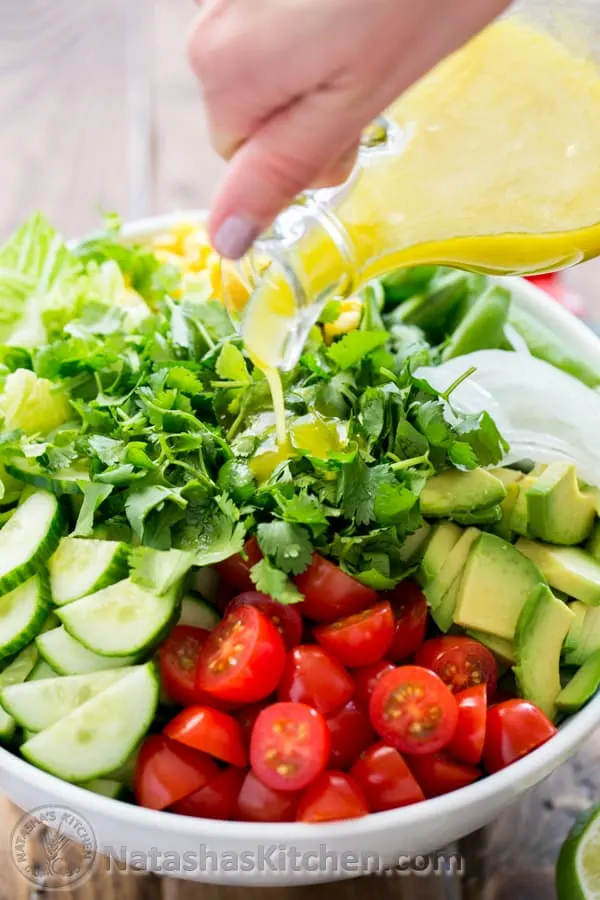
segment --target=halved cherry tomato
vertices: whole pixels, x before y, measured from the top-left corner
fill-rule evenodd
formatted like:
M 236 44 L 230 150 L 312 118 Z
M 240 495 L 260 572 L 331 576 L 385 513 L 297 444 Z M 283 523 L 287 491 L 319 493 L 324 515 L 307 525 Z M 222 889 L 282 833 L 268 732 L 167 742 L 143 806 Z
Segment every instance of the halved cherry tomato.
M 445 636 L 426 641 L 415 655 L 415 664 L 432 670 L 443 680 L 454 693 L 458 693 L 478 684 L 486 683 L 489 696 L 493 696 L 496 689 L 498 677 L 498 669 L 496 661 L 490 650 L 478 642 L 468 637 L 460 636 Z
M 241 554 L 237 554 L 217 564 L 216 568 L 223 580 L 232 587 L 240 591 L 251 591 L 255 588 L 250 575 L 251 568 L 263 558 L 256 538 L 251 538 L 244 544 L 244 551 L 246 558 Z
M 182 815 L 203 818 L 221 820 L 229 820 L 237 817 L 237 804 L 238 796 L 246 775 L 246 770 L 234 767 L 229 767 L 220 771 L 206 786 L 187 796 L 171 806 L 169 811 Z
M 263 784 L 251 769 L 247 774 L 240 791 L 238 798 L 238 812 L 243 821 L 269 822 L 289 822 L 294 820 L 300 794 L 295 792 L 285 791 L 278 791 Z
M 335 564 L 314 553 L 312 562 L 306 571 L 295 577 L 295 583 L 304 597 L 300 610 L 303 616 L 318 622 L 330 623 L 339 618 L 355 614 L 373 604 L 377 598 L 375 591 L 363 585 L 355 579 L 345 573 Z
M 251 738 L 250 757 L 252 768 L 259 779 L 266 785 L 276 790 L 289 791 L 299 791 L 311 783 L 326 767 L 330 752 L 330 737 L 325 718 L 316 710 L 304 704 L 283 702 L 274 704 L 264 709 L 257 718 Z
M 482 757 L 486 732 L 487 710 L 487 690 L 485 684 L 481 684 L 455 695 L 458 706 L 458 724 L 454 736 L 446 748 L 447 752 L 461 761 L 475 765 L 479 764 Z
M 364 750 L 377 738 L 366 712 L 360 709 L 353 700 L 350 700 L 340 711 L 326 720 L 331 739 L 330 765 L 336 769 L 347 769 L 359 755 Z
M 537 749 L 557 733 L 557 729 L 541 710 L 531 703 L 520 699 L 513 699 L 488 708 L 487 729 L 483 757 L 486 771 L 492 774 L 512 764 Z
M 242 727 L 236 719 L 226 713 L 204 706 L 193 706 L 181 711 L 162 731 L 167 737 L 235 766 L 246 767 L 248 762 Z
M 380 741 L 363 752 L 351 768 L 350 773 L 362 789 L 373 812 L 411 805 L 426 799 L 400 752 Z
M 346 667 L 351 668 L 369 665 L 381 659 L 390 645 L 394 635 L 394 621 L 390 604 L 384 601 L 361 612 L 326 625 L 317 626 L 314 630 L 314 635 L 317 641 Z
M 159 653 L 161 682 L 169 698 L 178 703 L 185 706 L 200 702 L 200 697 L 196 685 L 196 669 L 201 649 L 205 644 L 209 634 L 207 630 L 190 626 L 178 625 L 173 630 L 160 649 Z
M 235 711 L 235 715 L 241 727 L 245 745 L 248 748 L 253 728 L 259 713 L 267 706 L 276 701 L 272 698 L 265 698 L 267 699 L 243 707 Z
M 300 802 L 296 817 L 297 821 L 308 823 L 317 823 L 357 818 L 367 815 L 370 810 L 362 790 L 353 778 L 344 773 L 336 771 L 328 771 L 321 774 L 318 778 L 307 790 Z
M 427 755 L 410 757 L 407 761 L 416 779 L 427 798 L 437 797 L 454 791 L 473 783 L 483 776 L 479 768 L 461 763 L 454 760 L 445 753 L 434 753 Z
M 248 591 L 234 597 L 225 610 L 226 615 L 245 605 L 254 606 L 270 619 L 281 634 L 285 644 L 288 649 L 300 644 L 302 639 L 303 625 L 300 613 L 295 605 L 285 605 L 274 600 L 267 595 L 256 591 Z
M 376 684 L 380 677 L 390 671 L 394 671 L 396 668 L 392 662 L 385 660 L 381 660 L 371 665 L 353 670 L 352 675 L 355 685 L 355 691 L 353 698 L 357 705 L 368 712 L 370 703 L 371 696 Z
M 370 703 L 370 717 L 376 731 L 388 743 L 404 753 L 417 754 L 432 753 L 445 747 L 455 734 L 458 718 L 458 708 L 455 697 L 437 675 L 426 669 L 415 666 L 404 666 L 382 676 L 376 684 Z
M 154 735 L 147 738 L 140 749 L 136 762 L 135 779 L 135 794 L 138 805 L 162 811 L 189 794 L 206 786 L 219 772 L 217 764 L 204 754 L 173 741 L 163 735 Z
M 201 652 L 198 660 L 196 685 L 198 689 L 219 699 L 238 704 L 246 704 L 260 700 L 272 693 L 279 683 L 285 664 L 285 647 L 281 635 L 269 619 L 255 607 L 243 606 L 223 619 L 210 634 Z
M 409 580 L 401 582 L 394 590 L 381 595 L 391 603 L 395 621 L 395 631 L 393 640 L 385 655 L 389 659 L 395 662 L 402 662 L 413 656 L 424 642 L 428 623 L 428 608 L 426 599 L 417 584 Z
M 350 676 L 337 660 L 320 647 L 315 645 L 303 645 L 293 649 L 288 654 L 283 674 L 279 685 L 278 700 L 304 703 L 315 708 L 325 716 L 331 716 L 342 708 L 352 696 L 354 691 L 354 684 Z

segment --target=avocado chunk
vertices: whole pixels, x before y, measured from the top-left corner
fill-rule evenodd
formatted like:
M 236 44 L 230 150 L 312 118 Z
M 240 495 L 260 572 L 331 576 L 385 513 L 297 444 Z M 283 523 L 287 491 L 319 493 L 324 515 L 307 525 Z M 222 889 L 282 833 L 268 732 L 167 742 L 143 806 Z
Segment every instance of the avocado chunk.
M 482 349 L 494 349 L 501 346 L 504 336 L 504 328 L 507 322 L 511 299 L 510 291 L 498 286 L 490 286 L 475 302 L 468 311 L 453 333 L 443 353 L 443 360 L 449 359 Z
M 511 519 L 515 505 L 519 496 L 519 485 L 518 480 L 505 485 L 507 493 L 506 497 L 500 506 L 500 519 L 492 529 L 494 533 L 505 540 L 512 542 L 516 534 L 510 526 Z
M 592 607 L 576 602 L 571 607 L 576 619 L 565 642 L 565 664 L 578 666 L 583 665 L 590 656 L 600 649 L 600 607 Z M 584 606 L 584 616 L 582 621 L 578 622 L 580 615 L 579 606 Z
M 591 608 L 580 601 L 575 601 L 569 605 L 573 615 L 573 619 L 563 647 L 563 653 L 567 655 L 572 652 L 576 652 L 583 642 L 584 638 L 584 625 L 587 611 Z M 555 596 L 559 593 L 555 591 Z
M 550 543 L 565 545 L 576 545 L 582 543 L 590 534 L 596 517 L 595 502 L 593 497 L 580 491 L 575 468 L 572 464 L 558 462 L 550 464 L 526 492 L 529 535 Z
M 448 555 L 437 575 L 425 586 L 423 591 L 431 607 L 434 608 L 438 606 L 444 596 L 463 569 L 467 560 L 471 547 L 480 534 L 478 528 L 468 528 L 463 533 Z
M 433 580 L 442 568 L 449 554 L 462 535 L 463 531 L 459 526 L 449 522 L 444 522 L 437 525 L 432 529 L 422 560 L 418 579 L 421 584 L 426 584 Z
M 534 563 L 542 573 L 551 587 L 561 590 L 573 597 L 589 605 L 600 605 L 600 564 L 581 548 L 571 547 L 561 547 L 535 542 L 521 538 L 516 545 L 517 549 Z
M 455 522 L 462 525 L 480 525 L 484 526 L 488 525 L 499 524 L 502 518 L 502 513 L 501 504 L 474 510 L 468 513 L 455 513 L 452 517 Z
M 421 512 L 426 517 L 451 517 L 455 514 L 469 514 L 475 510 L 497 505 L 506 497 L 506 490 L 502 482 L 486 470 L 480 468 L 465 472 L 454 470 L 443 472 L 428 479 L 420 495 Z
M 487 647 L 495 656 L 500 664 L 506 666 L 513 666 L 516 662 L 516 658 L 514 642 L 497 636 L 474 630 L 468 630 L 467 635 Z
M 513 639 L 520 614 L 530 594 L 544 579 L 534 564 L 509 543 L 492 534 L 482 533 L 473 546 L 463 572 L 455 616 L 455 623 L 466 629 L 482 631 L 509 640 Z
M 556 705 L 559 711 L 569 714 L 576 712 L 590 700 L 597 692 L 600 687 L 600 650 L 592 654 L 558 695 L 556 699 Z
M 510 529 L 520 535 L 524 536 L 528 536 L 528 517 L 527 492 L 536 482 L 536 476 L 530 474 L 522 478 L 518 483 L 519 489 L 518 495 L 512 509 L 509 522 Z
M 431 526 L 426 523 L 411 534 L 406 537 L 399 551 L 399 555 L 403 563 L 407 564 L 411 564 L 417 561 L 421 556 L 431 531 Z
M 600 562 L 600 522 L 596 522 L 593 527 L 585 546 L 586 551 L 596 560 Z
M 507 487 L 522 480 L 524 476 L 524 473 L 518 470 L 505 467 L 498 467 L 487 470 L 493 475 L 499 479 Z
M 452 584 L 443 596 L 437 606 L 431 608 L 431 616 L 434 622 L 441 631 L 445 633 L 449 631 L 454 623 L 454 617 L 460 589 L 462 574 L 459 574 Z
M 519 618 L 515 634 L 515 649 L 517 661 L 514 671 L 520 693 L 526 699 L 533 703 L 547 715 L 550 720 L 555 721 L 557 714 L 556 700 L 561 691 L 560 670 L 560 658 L 563 645 L 574 615 L 565 603 L 557 599 L 547 585 L 540 585 L 532 591 L 526 602 Z

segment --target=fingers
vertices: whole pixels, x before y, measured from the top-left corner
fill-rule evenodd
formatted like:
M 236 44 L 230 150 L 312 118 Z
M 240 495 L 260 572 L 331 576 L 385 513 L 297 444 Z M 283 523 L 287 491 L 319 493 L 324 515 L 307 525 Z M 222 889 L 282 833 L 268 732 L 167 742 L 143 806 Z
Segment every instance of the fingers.
M 241 257 L 258 237 L 296 196 L 310 186 L 326 182 L 330 184 L 345 180 L 352 169 L 361 123 L 352 116 L 344 119 L 340 112 L 345 106 L 331 89 L 308 96 L 274 117 L 250 137 L 234 156 L 212 208 L 209 229 L 214 247 L 222 256 L 233 259 Z M 339 146 L 352 148 L 339 159 Z
M 309 185 L 310 189 L 316 189 L 334 187 L 342 184 L 347 181 L 355 167 L 357 160 L 359 145 L 358 141 L 354 141 L 350 149 L 341 155 L 334 163 L 330 165 Z

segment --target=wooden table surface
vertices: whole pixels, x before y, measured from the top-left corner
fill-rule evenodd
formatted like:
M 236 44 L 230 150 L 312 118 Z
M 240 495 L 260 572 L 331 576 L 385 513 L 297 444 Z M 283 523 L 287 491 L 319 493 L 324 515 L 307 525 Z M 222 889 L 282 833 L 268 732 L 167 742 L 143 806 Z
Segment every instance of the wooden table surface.
M 38 207 L 70 237 L 98 225 L 98 211 L 117 211 L 127 218 L 207 205 L 222 167 L 209 149 L 196 86 L 188 71 L 184 50 L 185 36 L 195 10 L 191 0 L 0 0 L 0 240 Z M 378 879 L 375 891 L 400 900 L 553 900 L 553 864 L 559 847 L 576 814 L 600 797 L 600 734 L 578 756 L 485 831 L 472 836 L 459 847 L 465 858 L 465 876 Z M 236 900 L 242 889 L 206 887 L 152 876 L 105 874 L 100 866 L 93 879 L 80 888 L 61 894 L 67 900 Z M 31 900 L 40 896 L 13 868 L 8 853 L 9 833 L 20 812 L 0 797 L 0 900 Z M 334 886 L 275 890 L 274 900 L 287 900 L 304 892 L 307 900 L 336 895 L 336 900 L 367 900 L 375 885 L 365 879 Z M 599 319 L 594 301 L 600 281 L 598 265 L 575 271 L 570 280 L 587 292 L 593 317 Z

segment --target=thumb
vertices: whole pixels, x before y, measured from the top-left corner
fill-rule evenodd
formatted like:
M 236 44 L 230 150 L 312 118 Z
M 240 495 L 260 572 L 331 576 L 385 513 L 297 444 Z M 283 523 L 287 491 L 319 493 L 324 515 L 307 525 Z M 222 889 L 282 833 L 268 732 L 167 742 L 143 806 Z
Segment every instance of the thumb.
M 351 170 L 356 146 L 362 129 L 371 118 L 369 109 L 360 116 L 349 102 L 331 88 L 308 95 L 276 114 L 254 133 L 235 154 L 213 204 L 209 224 L 209 233 L 215 250 L 224 257 L 234 259 L 241 257 L 284 208 L 301 192 L 328 179 L 330 184 L 344 180 Z

